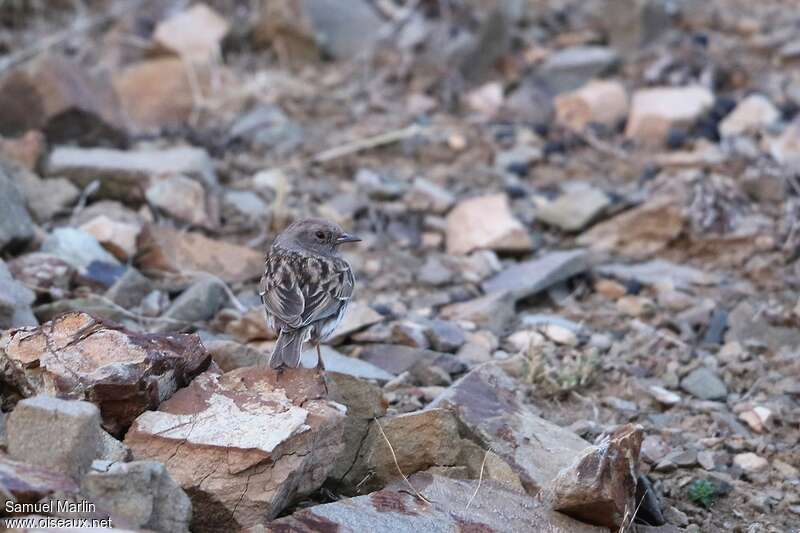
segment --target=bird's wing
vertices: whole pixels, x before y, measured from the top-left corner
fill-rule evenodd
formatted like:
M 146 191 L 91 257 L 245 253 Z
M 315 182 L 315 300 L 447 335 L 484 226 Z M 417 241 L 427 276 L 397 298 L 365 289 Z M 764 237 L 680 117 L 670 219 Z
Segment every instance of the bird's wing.
M 259 293 L 268 313 L 292 328 L 296 329 L 303 326 L 303 315 L 306 308 L 305 298 L 298 282 L 297 267 L 296 263 L 291 256 L 276 254 L 271 254 L 267 257 L 265 273 L 260 282 Z
M 308 281 L 304 288 L 304 295 L 306 303 L 306 311 L 304 315 L 304 324 L 308 324 L 337 315 L 352 295 L 354 284 L 353 274 L 346 262 L 337 258 L 308 258 L 306 264 L 306 273 L 308 277 Z
M 337 258 L 322 258 L 288 254 L 272 254 L 267 259 L 266 271 L 260 285 L 260 294 L 268 312 L 295 330 L 323 319 L 337 315 L 350 298 L 354 288 L 354 277 L 349 266 L 344 260 Z

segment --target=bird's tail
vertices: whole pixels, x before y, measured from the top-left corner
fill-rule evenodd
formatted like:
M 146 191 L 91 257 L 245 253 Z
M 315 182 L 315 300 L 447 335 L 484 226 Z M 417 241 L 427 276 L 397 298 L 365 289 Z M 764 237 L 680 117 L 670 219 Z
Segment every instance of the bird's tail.
M 276 369 L 286 366 L 290 368 L 297 368 L 300 364 L 301 355 L 305 334 L 305 330 L 281 330 L 269 361 L 269 367 Z

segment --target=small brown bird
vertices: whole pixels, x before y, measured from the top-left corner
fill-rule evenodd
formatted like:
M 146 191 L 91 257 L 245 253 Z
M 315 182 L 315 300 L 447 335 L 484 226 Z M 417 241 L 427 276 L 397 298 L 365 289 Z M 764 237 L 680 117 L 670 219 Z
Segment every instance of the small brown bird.
M 359 238 L 345 233 L 339 225 L 322 219 L 305 219 L 293 223 L 276 238 L 267 255 L 265 272 L 261 280 L 259 291 L 267 312 L 268 323 L 279 335 L 268 364 L 273 369 L 294 368 L 299 367 L 303 343 L 310 340 L 316 347 L 318 358 L 317 368 L 325 369 L 318 344 L 333 333 L 343 317 L 354 289 L 355 279 L 349 264 L 340 256 L 338 246 L 344 243 L 357 242 Z

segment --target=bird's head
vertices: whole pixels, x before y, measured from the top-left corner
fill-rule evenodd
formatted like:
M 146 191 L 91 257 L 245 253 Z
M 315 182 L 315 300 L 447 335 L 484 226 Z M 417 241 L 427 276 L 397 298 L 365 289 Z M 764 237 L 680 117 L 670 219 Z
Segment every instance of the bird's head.
M 345 232 L 338 224 L 322 219 L 303 219 L 290 224 L 277 238 L 274 244 L 289 249 L 301 249 L 324 254 L 333 254 L 337 252 L 337 247 L 341 244 L 360 241 L 361 239 Z

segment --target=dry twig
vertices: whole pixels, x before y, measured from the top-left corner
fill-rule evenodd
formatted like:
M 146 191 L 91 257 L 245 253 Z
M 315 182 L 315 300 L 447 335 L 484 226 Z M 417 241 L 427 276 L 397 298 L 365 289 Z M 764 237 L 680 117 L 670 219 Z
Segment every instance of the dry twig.
M 378 417 L 373 417 L 373 418 L 390 450 L 397 470 L 403 479 L 416 496 L 418 498 L 428 504 L 432 503 L 416 489 L 410 482 L 400 467 L 398 462 L 397 457 L 392 445 L 377 418 Z
M 311 159 L 312 162 L 326 162 L 355 153 L 389 144 L 413 137 L 423 132 L 423 128 L 417 124 L 413 124 L 404 128 L 398 129 L 346 143 L 342 145 L 325 150 L 315 155 Z
M 465 511 L 468 511 L 474 499 L 477 495 L 482 483 L 483 475 L 486 462 L 488 455 L 492 448 L 488 448 L 485 452 L 483 460 L 481 466 L 478 483 L 475 489 L 466 506 Z

